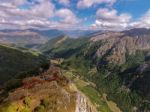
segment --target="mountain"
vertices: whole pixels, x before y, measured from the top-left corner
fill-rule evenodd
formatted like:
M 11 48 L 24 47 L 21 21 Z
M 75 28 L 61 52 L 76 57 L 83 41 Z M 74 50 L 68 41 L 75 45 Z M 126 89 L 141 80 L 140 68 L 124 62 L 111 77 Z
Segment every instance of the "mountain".
M 142 28 L 135 28 L 133 29 L 132 29 L 124 31 L 122 32 L 125 33 L 127 35 L 133 36 L 146 35 L 150 35 L 150 29 Z
M 97 31 L 91 30 L 62 30 L 62 32 L 65 32 L 63 33 L 71 37 L 76 38 L 84 37 L 88 36 L 93 33 Z
M 117 32 L 114 31 L 100 32 L 93 33 L 89 38 L 83 38 L 75 39 L 71 41 L 68 38 L 60 44 L 56 43 L 60 41 L 57 39 L 54 43 L 52 38 L 46 45 L 52 45 L 44 50 L 43 54 L 44 53 L 52 58 L 56 58 L 65 60 L 60 65 L 63 69 L 70 70 L 74 69 L 77 74 L 77 76 L 82 78 L 82 79 L 91 81 L 96 85 L 95 89 L 102 95 L 107 94 L 107 98 L 112 101 L 114 101 L 123 112 L 132 112 L 137 111 L 141 112 L 142 111 L 148 112 L 150 109 L 150 87 L 149 89 L 150 81 L 149 73 L 150 51 L 150 29 L 144 29 L 138 28 L 140 29 L 133 29 L 125 31 Z M 52 42 L 54 44 L 47 44 Z M 77 44 L 78 41 L 81 44 Z
M 47 70 L 48 65 L 46 60 L 45 62 L 46 57 L 40 56 L 41 63 L 39 66 L 38 62 L 38 58 L 37 60 L 28 59 L 31 53 L 33 55 L 32 53 L 27 51 L 27 49 L 23 50 L 19 48 L 11 48 L 7 46 L 2 46 L 4 50 L 2 51 L 6 53 L 5 57 L 9 59 L 9 63 L 8 62 L 3 60 L 4 61 L 5 67 L 9 70 L 13 70 L 19 73 L 14 73 L 13 77 L 9 78 L 8 77 L 12 71 L 3 77 L 7 78 L 6 80 L 2 79 L 4 86 L 0 86 L 0 111 L 3 112 L 14 112 L 18 111 L 23 112 L 39 112 L 43 111 L 48 112 L 48 111 L 61 112 L 67 112 L 65 111 L 74 112 L 79 112 L 83 111 L 88 112 L 97 112 L 97 107 L 98 107 L 99 110 L 110 110 L 107 104 L 106 105 L 106 98 L 104 99 L 105 101 L 94 100 L 100 98 L 99 93 L 92 87 L 92 83 L 84 81 L 84 80 L 78 78 L 72 78 L 75 80 L 70 80 L 72 79 L 70 75 L 68 78 L 68 74 L 70 74 L 74 77 L 75 74 L 71 71 L 60 68 L 57 64 L 57 60 L 51 60 L 50 64 L 50 68 Z M 73 43 L 74 41 L 78 42 L 74 46 L 70 46 L 70 48 L 75 48 L 81 45 L 82 45 L 82 40 L 87 40 L 85 39 L 69 39 L 69 43 L 65 43 L 64 48 L 68 48 L 67 47 L 70 42 Z M 55 41 L 58 46 L 61 44 L 69 38 L 69 37 L 64 36 L 66 37 L 60 37 Z M 37 66 L 37 68 L 33 69 L 27 67 L 31 67 L 32 65 Z M 7 55 L 7 52 L 6 48 L 9 49 L 9 53 Z M 20 69 L 25 69 L 20 72 L 17 71 Z M 10 65 L 13 67 L 11 68 L 5 65 Z M 99 104 L 96 108 L 95 103 Z M 3 73 L 7 73 L 7 71 L 3 71 Z M 11 62 L 13 59 L 15 62 Z M 28 63 L 28 66 L 26 66 L 26 63 Z M 38 56 L 39 57 L 37 53 L 36 56 Z M 53 65 L 53 63 L 55 64 L 57 65 Z M 25 55 L 28 54 L 27 56 Z
M 86 43 L 88 39 L 89 38 L 70 38 L 70 37 L 66 35 L 62 35 L 56 38 L 51 39 L 46 43 L 43 45 L 39 47 L 39 50 L 45 53 L 45 54 L 49 54 L 49 52 L 51 56 L 52 55 L 54 54 L 53 51 L 57 51 L 57 52 L 59 56 L 59 52 L 61 55 L 61 51 L 65 51 L 65 49 L 70 50 L 70 54 L 71 52 L 73 53 L 74 51 L 73 50 L 81 46 L 82 46 L 82 44 Z
M 54 29 L 42 30 L 28 29 L 29 30 L 37 33 L 43 36 L 48 38 L 49 39 L 57 37 L 64 34 L 64 32 L 60 30 Z
M 43 53 L 43 55 L 21 47 L 15 47 L 1 46 L 0 54 L 3 54 L 0 61 L 2 73 L 1 78 L 3 85 L 0 89 L 0 111 L 5 112 L 21 111 L 32 112 L 46 112 L 50 111 L 55 112 L 67 112 L 65 111 L 74 112 L 150 112 L 150 76 L 149 78 L 150 70 L 150 30 L 148 29 L 139 28 L 123 31 L 115 31 L 95 32 L 81 38 L 71 38 L 67 35 L 63 34 L 49 40 L 44 44 L 37 47 L 39 51 Z M 51 63 L 48 65 L 47 57 Z
M 5 44 L 12 44 L 22 46 L 29 47 L 27 48 L 33 47 L 40 44 L 43 44 L 49 40 L 49 39 L 54 38 L 58 36 L 63 34 L 64 33 L 58 30 L 53 29 L 49 30 L 39 30 L 31 29 L 27 29 L 25 30 L 1 30 L 0 33 L 0 43 Z
M 67 35 L 73 38 L 75 38 L 87 36 L 95 32 L 96 31 L 90 30 L 61 30 L 53 29 L 45 30 L 31 29 L 27 29 L 25 30 L 0 30 L 0 43 L 5 43 L 16 44 L 20 43 L 25 44 L 42 44 L 46 42 L 50 39 L 58 37 L 62 35 Z
M 4 84 L 3 83 L 15 78 L 19 77 L 23 77 L 22 76 L 27 74 L 28 73 L 33 72 L 37 73 L 39 68 L 42 67 L 47 66 L 48 61 L 46 59 L 44 56 L 35 52 L 22 51 L 18 49 L 12 47 L 1 45 L 0 46 L 0 84 Z
M 44 30 L 32 29 L 27 29 L 23 30 L 0 30 L 0 43 L 3 44 L 7 44 L 12 45 L 18 47 L 22 47 L 36 49 L 40 47 L 42 45 L 46 43 L 51 39 L 60 37 L 64 35 L 68 36 L 72 38 L 87 37 L 91 34 L 95 32 L 96 31 L 90 30 L 62 30 L 50 29 Z

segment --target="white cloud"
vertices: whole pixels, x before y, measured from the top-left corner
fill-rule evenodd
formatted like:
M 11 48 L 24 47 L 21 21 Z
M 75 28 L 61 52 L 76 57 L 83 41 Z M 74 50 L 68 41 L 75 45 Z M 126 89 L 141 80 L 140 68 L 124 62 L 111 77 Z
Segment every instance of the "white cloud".
M 141 16 L 138 20 L 130 22 L 128 25 L 128 28 L 150 28 L 150 8 L 146 13 Z
M 61 22 L 65 24 L 75 24 L 79 23 L 79 20 L 76 16 L 71 10 L 64 8 L 65 9 L 61 9 L 57 11 L 56 12 L 56 16 L 60 17 L 61 18 Z
M 103 4 L 104 3 L 105 4 L 112 5 L 117 1 L 115 0 L 79 0 L 77 4 L 77 7 L 80 8 L 88 8 L 96 4 Z
M 34 18 L 32 17 L 37 18 L 45 18 L 52 17 L 54 14 L 54 10 L 55 8 L 53 4 L 47 0 L 43 1 L 45 2 L 41 2 L 38 4 L 33 6 L 29 9 L 21 9 L 16 6 L 17 7 L 11 7 L 8 5 L 0 5 L 0 12 L 6 15 L 7 15 L 8 19 L 9 17 L 16 18 L 20 17 L 25 18 Z
M 46 18 L 51 17 L 52 17 L 54 13 L 54 8 L 55 8 L 53 4 L 47 0 L 44 1 L 46 2 L 41 2 L 41 3 L 35 6 L 30 10 L 32 14 L 37 16 L 44 17 L 48 17 Z
M 3 3 L 1 4 L 0 5 L 0 25 L 3 26 L 4 29 L 6 25 L 8 27 L 10 24 L 10 28 L 13 27 L 20 26 L 18 25 L 25 27 L 32 26 L 45 25 L 50 25 L 50 21 L 48 20 L 49 18 L 54 16 L 55 6 L 48 0 L 43 0 L 45 1 L 38 0 L 39 3 L 38 4 L 34 4 L 30 9 L 22 9 L 18 8 L 19 5 L 27 3 L 27 1 L 25 0 L 20 0 L 21 2 L 17 2 L 18 0 L 13 0 L 10 2 L 7 1 L 9 0 L 0 0 Z
M 142 27 L 146 27 L 150 28 L 150 8 L 140 19 L 137 23 L 139 23 L 141 27 L 144 26 Z
M 126 29 L 124 28 L 128 27 L 128 23 L 129 24 L 132 17 L 128 14 L 124 13 L 120 14 L 118 14 L 117 10 L 114 9 L 110 10 L 106 8 L 102 8 L 104 9 L 99 9 L 96 13 L 96 19 L 95 24 L 91 25 L 94 26 L 96 28 L 104 29 L 117 30 Z
M 129 14 L 124 13 L 120 14 L 118 14 L 117 10 L 113 10 L 115 9 L 110 10 L 106 8 L 102 9 L 99 9 L 96 14 L 96 19 L 94 24 L 92 24 L 92 27 L 96 29 L 114 30 L 121 30 L 133 28 L 150 28 L 150 9 L 137 20 L 132 20 L 132 16 Z
M 71 0 L 58 0 L 59 3 L 64 5 L 67 6 L 69 5 L 70 1 Z
M 91 28 L 90 25 L 88 26 L 83 23 L 83 24 L 80 22 L 89 22 L 87 21 L 91 19 L 84 16 L 82 20 L 75 15 L 75 13 L 68 8 L 56 9 L 54 3 L 53 5 L 52 0 L 35 0 L 31 2 L 29 2 L 26 0 L 0 0 L 0 28 L 13 28 L 11 27 L 20 28 L 38 27 L 47 28 L 84 28 L 86 29 Z M 134 28 L 143 27 L 150 28 L 150 9 L 137 20 L 136 21 L 132 19 L 131 15 L 126 13 L 118 13 L 118 11 L 114 9 L 102 8 L 101 8 L 97 10 L 95 23 L 92 25 L 92 28 L 100 29 L 121 30 L 129 28 Z M 79 8 L 85 8 L 90 7 L 97 4 L 102 4 L 111 5 L 117 1 L 118 0 L 78 0 L 78 4 L 77 4 Z M 71 0 L 58 0 L 56 1 L 66 6 L 70 4 Z M 30 6 L 21 8 L 19 7 L 23 5 L 24 6 Z M 56 20 L 52 20 L 56 18 L 58 19 Z
M 25 0 L 0 0 L 1 5 L 14 6 L 21 5 L 25 3 L 27 1 Z
M 75 25 L 79 23 L 79 20 L 77 16 L 69 9 L 65 8 L 57 10 L 50 0 L 35 0 L 39 2 L 37 4 L 32 2 L 24 2 L 23 5 L 29 5 L 32 7 L 25 9 L 18 8 L 18 5 L 20 6 L 20 4 L 15 4 L 11 4 L 15 2 L 7 2 L 7 0 L 1 4 L 0 5 L 0 22 L 1 28 L 22 28 L 38 27 L 53 28 L 62 28 L 77 27 L 77 25 Z M 57 21 L 53 21 L 52 17 L 55 17 L 59 20 Z M 15 0 L 11 0 L 13 1 Z
M 144 13 L 144 15 L 141 19 L 143 22 L 144 23 L 149 26 L 150 26 L 150 11 L 149 9 L 146 13 L 145 15 Z

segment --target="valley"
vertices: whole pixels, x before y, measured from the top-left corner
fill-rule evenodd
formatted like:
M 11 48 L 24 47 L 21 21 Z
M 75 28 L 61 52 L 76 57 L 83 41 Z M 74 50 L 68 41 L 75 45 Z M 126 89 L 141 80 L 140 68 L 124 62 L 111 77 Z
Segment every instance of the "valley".
M 125 112 L 149 112 L 150 108 L 149 98 L 150 98 L 149 76 L 150 62 L 149 58 L 150 56 L 150 29 L 139 29 L 141 28 L 118 32 L 107 31 L 109 32 L 96 32 L 81 38 L 72 38 L 67 35 L 60 35 L 57 37 L 51 39 L 35 48 L 19 47 L 13 46 L 9 44 L 1 44 L 0 51 L 2 55 L 0 59 L 1 64 L 0 75 L 3 86 L 1 88 L 1 103 L 0 110 L 3 112 L 16 112 L 17 110 L 20 112 L 58 112 Z
M 0 112 L 150 112 L 150 0 L 0 0 Z
M 150 47 L 149 34 L 149 30 L 145 29 L 134 29 L 129 31 L 119 32 L 111 32 L 101 33 L 95 34 L 89 38 L 76 39 L 72 39 L 73 43 L 66 40 L 56 46 L 51 47 L 43 53 L 52 58 L 63 58 L 64 60 L 60 66 L 67 70 L 71 69 L 75 70 L 78 74 L 78 76 L 85 80 L 87 80 L 95 84 L 96 89 L 102 96 L 104 93 L 108 95 L 108 99 L 114 101 L 122 111 L 128 112 L 141 111 L 145 108 L 144 110 L 147 111 L 149 110 L 149 102 L 145 103 L 145 99 L 149 99 L 150 92 L 149 91 L 149 71 L 148 73 L 149 65 L 145 63 L 149 63 L 149 51 Z M 147 66 L 143 72 L 138 72 L 143 64 Z M 142 32 L 137 34 L 133 32 Z M 144 34 L 142 33 L 144 30 Z

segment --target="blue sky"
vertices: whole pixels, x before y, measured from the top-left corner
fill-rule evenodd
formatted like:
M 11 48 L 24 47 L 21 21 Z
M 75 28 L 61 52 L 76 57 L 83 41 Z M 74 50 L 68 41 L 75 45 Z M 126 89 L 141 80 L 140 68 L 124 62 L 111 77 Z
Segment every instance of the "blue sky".
M 119 1 L 114 4 L 114 8 L 116 9 L 121 13 L 126 12 L 132 14 L 133 18 L 136 19 L 143 15 L 145 13 L 150 9 L 150 1 L 148 0 L 121 0 Z
M 150 1 L 148 0 L 0 0 L 0 27 L 1 29 L 16 28 L 14 29 L 20 28 L 24 29 L 29 28 L 44 28 L 69 29 L 84 29 L 117 30 L 122 30 L 130 28 L 144 27 L 149 28 L 150 26 Z

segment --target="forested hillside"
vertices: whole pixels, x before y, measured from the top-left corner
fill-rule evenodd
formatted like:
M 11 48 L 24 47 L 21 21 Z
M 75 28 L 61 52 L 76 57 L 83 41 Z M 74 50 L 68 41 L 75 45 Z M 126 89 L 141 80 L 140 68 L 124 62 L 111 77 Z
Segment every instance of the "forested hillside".
M 28 72 L 36 72 L 34 71 L 38 72 L 38 69 L 41 67 L 47 66 L 48 64 L 48 62 L 46 58 L 40 54 L 33 53 L 25 51 L 26 52 L 24 52 L 20 50 L 15 48 L 11 48 L 8 46 L 0 45 L 0 82 L 1 84 L 11 79 L 14 79 L 15 77 L 19 77 L 19 75 L 24 74 L 24 75 Z

